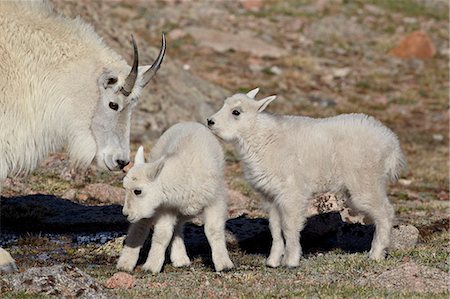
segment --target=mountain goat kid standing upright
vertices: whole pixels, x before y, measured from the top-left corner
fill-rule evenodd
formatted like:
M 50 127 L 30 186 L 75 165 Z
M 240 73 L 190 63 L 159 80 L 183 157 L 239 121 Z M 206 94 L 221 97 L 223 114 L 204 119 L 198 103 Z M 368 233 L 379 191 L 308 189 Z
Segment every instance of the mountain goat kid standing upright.
M 110 170 L 119 170 L 129 163 L 129 142 L 131 113 L 137 103 L 142 89 L 151 79 L 159 68 L 165 54 L 165 39 L 158 56 L 152 65 L 138 67 L 138 51 L 133 38 L 134 55 L 133 66 L 129 66 L 124 59 L 106 45 L 90 26 L 78 18 L 70 19 L 55 12 L 48 1 L 1 1 L 0 6 L 0 158 L 0 195 L 2 184 L 6 177 L 12 175 L 29 173 L 51 152 L 66 148 L 75 165 L 83 167 L 89 165 L 96 157 L 97 164 L 102 168 Z M 5 250 L 0 248 L 0 272 L 10 272 L 16 269 L 15 262 Z
M 354 207 L 368 214 L 374 221 L 376 229 L 369 254 L 370 258 L 378 260 L 384 258 L 385 250 L 389 244 L 390 233 L 394 216 L 394 210 L 387 197 L 386 190 L 388 180 L 396 179 L 401 169 L 405 164 L 398 140 L 395 134 L 375 119 L 363 114 L 347 114 L 321 119 L 315 119 L 307 117 L 274 115 L 263 112 L 267 105 L 277 97 L 271 96 L 258 101 L 254 99 L 259 89 L 255 89 L 245 94 L 236 94 L 226 99 L 222 108 L 206 121 L 212 132 L 224 140 L 234 143 L 241 157 L 246 178 L 254 188 L 264 194 L 269 204 L 269 225 L 273 240 L 272 246 L 266 264 L 271 267 L 276 267 L 282 264 L 289 267 L 298 266 L 302 252 L 299 240 L 300 233 L 305 225 L 308 202 L 313 193 L 328 191 L 339 192 L 348 191 L 351 196 L 351 202 Z
M 203 213 L 205 226 L 205 233 L 211 248 L 213 261 L 216 271 L 220 271 L 232 268 L 233 264 L 229 257 L 225 242 L 225 224 L 227 212 L 226 192 L 224 182 L 224 158 L 221 146 L 217 140 L 205 126 L 197 123 L 179 123 L 168 129 L 160 138 L 151 151 L 149 163 L 145 163 L 143 148 L 139 148 L 135 160 L 135 165 L 129 171 L 124 179 L 124 186 L 126 190 L 126 195 L 123 212 L 131 223 L 124 247 L 118 261 L 117 268 L 128 271 L 132 271 L 138 260 L 139 253 L 149 232 L 153 221 L 154 225 L 151 248 L 143 268 L 154 273 L 160 272 L 163 265 L 166 250 L 171 242 L 171 248 L 170 259 L 175 267 L 188 266 L 190 262 L 183 240 L 183 224 L 191 218 Z

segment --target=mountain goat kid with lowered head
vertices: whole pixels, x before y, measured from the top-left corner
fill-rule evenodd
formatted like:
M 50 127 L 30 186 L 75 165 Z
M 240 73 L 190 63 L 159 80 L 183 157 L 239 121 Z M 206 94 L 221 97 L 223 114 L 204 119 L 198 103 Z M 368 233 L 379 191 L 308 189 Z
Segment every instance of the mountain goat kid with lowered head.
M 245 176 L 252 186 L 264 195 L 269 205 L 269 225 L 273 240 L 272 246 L 266 264 L 271 267 L 276 267 L 282 264 L 289 267 L 298 266 L 302 252 L 299 240 L 300 233 L 305 225 L 308 202 L 313 193 L 326 191 L 341 192 L 349 191 L 351 203 L 355 208 L 368 214 L 374 221 L 376 229 L 369 254 L 370 258 L 378 260 L 384 258 L 385 250 L 389 244 L 390 233 L 394 217 L 394 210 L 387 197 L 386 188 L 388 181 L 396 179 L 401 169 L 405 164 L 398 140 L 395 134 L 375 119 L 363 114 L 347 114 L 321 119 L 307 117 L 274 115 L 262 112 L 276 97 L 272 95 L 258 101 L 254 98 L 260 89 L 255 89 L 245 94 L 236 94 L 226 99 L 222 108 L 207 120 L 208 126 L 214 134 L 226 141 L 234 143 L 243 163 Z
M 119 170 L 129 163 L 129 142 L 131 114 L 138 101 L 142 88 L 148 83 L 158 70 L 165 54 L 165 39 L 158 56 L 152 65 L 138 67 L 138 51 L 133 38 L 134 55 L 133 66 L 129 66 L 124 59 L 106 45 L 94 31 L 93 27 L 85 23 L 80 18 L 70 19 L 55 12 L 48 1 L 1 1 L 0 6 L 0 68 L 2 73 L 0 77 L 0 194 L 2 183 L 7 176 L 29 173 L 51 152 L 66 148 L 75 165 L 85 167 L 95 158 L 99 167 L 110 170 Z M 0 272 L 10 272 L 17 269 L 14 261 L 6 251 L 0 248 Z
M 143 150 L 141 146 L 136 154 L 135 165 L 129 171 L 123 181 L 126 192 L 123 214 L 127 216 L 131 224 L 125 244 L 118 261 L 117 268 L 123 270 L 132 271 L 138 260 L 140 250 L 149 233 L 153 221 L 154 225 L 151 248 L 143 269 L 156 273 L 160 272 L 163 265 L 167 247 L 171 244 L 170 259 L 175 267 L 188 266 L 190 262 L 183 240 L 183 224 L 191 218 L 203 213 L 205 226 L 205 233 L 211 247 L 213 263 L 216 271 L 220 271 L 233 268 L 233 264 L 229 257 L 225 242 L 225 233 L 224 229 L 227 213 L 226 192 L 224 182 L 224 157 L 220 144 L 207 128 L 197 123 L 180 123 L 169 128 L 160 138 L 152 150 L 148 160 L 151 162 L 145 163 Z

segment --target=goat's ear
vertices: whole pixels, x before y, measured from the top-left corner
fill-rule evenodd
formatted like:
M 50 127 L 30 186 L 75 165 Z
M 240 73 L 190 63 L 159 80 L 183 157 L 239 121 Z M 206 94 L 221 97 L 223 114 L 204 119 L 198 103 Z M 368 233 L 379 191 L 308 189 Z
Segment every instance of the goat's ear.
M 258 101 L 257 100 L 258 108 L 258 112 L 261 112 L 265 110 L 265 109 L 268 105 L 270 103 L 277 98 L 275 97 L 277 96 L 273 95 L 262 99 Z
M 154 181 L 159 175 L 164 167 L 166 161 L 166 157 L 164 156 L 147 166 L 146 170 L 146 174 L 148 178 L 150 181 Z
M 112 73 L 107 72 L 107 73 L 102 74 L 100 78 L 100 82 L 102 85 L 104 89 L 111 88 L 117 84 L 118 80 L 117 76 L 110 74 Z
M 145 162 L 144 150 L 143 146 L 140 146 L 135 156 L 135 162 L 134 160 L 135 165 L 137 165 L 144 164 Z
M 259 92 L 259 88 L 256 88 L 250 91 L 246 94 L 249 98 L 254 99 L 258 92 Z

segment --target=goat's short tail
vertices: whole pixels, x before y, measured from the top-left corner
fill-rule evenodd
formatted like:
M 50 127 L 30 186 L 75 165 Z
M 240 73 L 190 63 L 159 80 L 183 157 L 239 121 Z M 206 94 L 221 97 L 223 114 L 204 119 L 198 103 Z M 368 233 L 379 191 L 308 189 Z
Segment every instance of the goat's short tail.
M 389 179 L 393 182 L 397 181 L 402 171 L 407 169 L 407 164 L 404 157 L 399 145 L 394 149 L 394 150 L 388 157 L 386 160 L 385 169 L 386 169 L 386 173 Z

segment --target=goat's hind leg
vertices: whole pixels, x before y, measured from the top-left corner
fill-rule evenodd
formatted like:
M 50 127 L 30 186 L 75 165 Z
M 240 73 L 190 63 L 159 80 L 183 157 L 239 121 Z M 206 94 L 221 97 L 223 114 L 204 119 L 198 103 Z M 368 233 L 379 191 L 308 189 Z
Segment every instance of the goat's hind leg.
M 225 234 L 225 225 L 227 209 L 227 205 L 225 201 L 220 200 L 216 200 L 213 204 L 205 208 L 204 213 L 204 220 L 205 224 L 204 227 L 206 236 L 211 247 L 212 254 L 212 258 L 216 271 L 221 271 L 230 269 L 234 267 L 234 266 L 229 256 L 228 251 L 226 247 Z
M 387 197 L 384 184 L 381 183 L 374 186 L 368 190 L 361 192 L 355 192 L 350 189 L 352 205 L 355 207 L 370 216 L 375 225 L 375 231 L 371 246 L 371 250 L 369 252 L 369 258 L 376 260 L 381 260 L 385 258 L 385 249 L 389 246 L 391 230 L 393 225 L 394 217 L 394 209 Z

